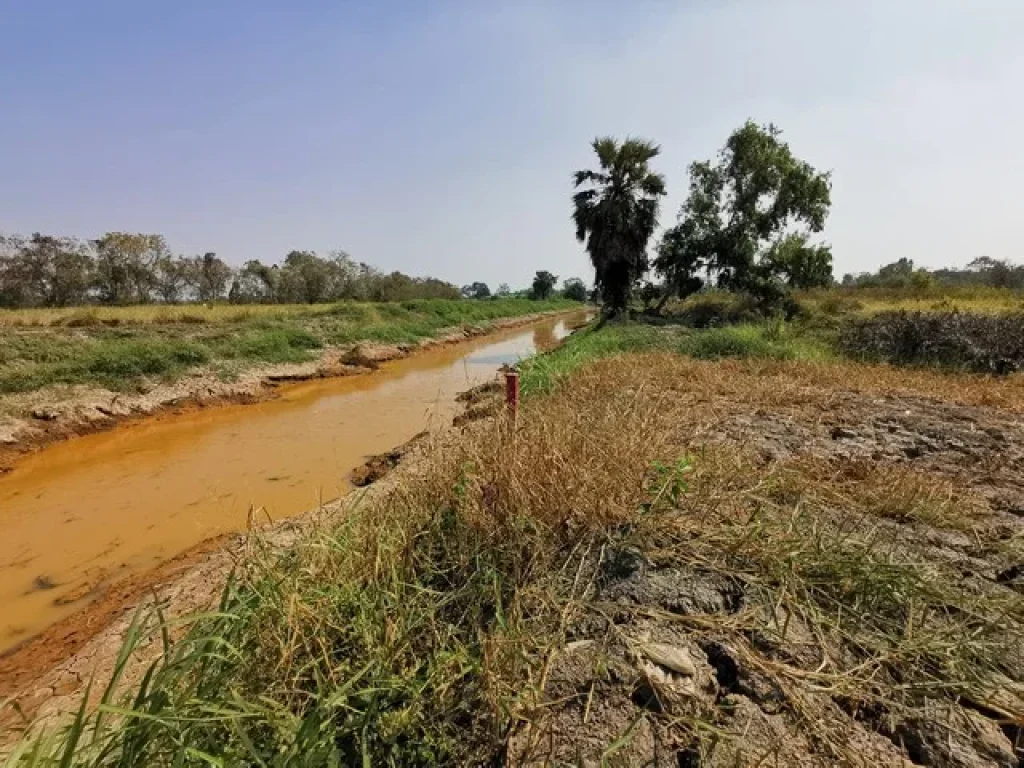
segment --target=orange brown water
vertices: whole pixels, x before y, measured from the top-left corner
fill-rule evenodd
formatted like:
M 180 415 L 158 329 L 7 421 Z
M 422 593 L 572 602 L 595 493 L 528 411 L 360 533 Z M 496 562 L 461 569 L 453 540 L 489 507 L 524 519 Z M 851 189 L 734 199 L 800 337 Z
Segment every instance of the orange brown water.
M 208 538 L 246 527 L 250 508 L 262 507 L 273 520 L 295 515 L 346 492 L 348 473 L 368 455 L 386 451 L 426 428 L 448 424 L 456 411 L 455 394 L 493 377 L 499 365 L 551 346 L 568 333 L 566 319 L 551 319 L 466 343 L 436 348 L 386 365 L 371 375 L 318 381 L 282 388 L 279 398 L 254 405 L 235 405 L 153 420 L 58 444 L 28 458 L 0 480 L 0 652 L 80 608 L 82 601 L 59 605 L 63 598 L 86 592 L 92 586 L 150 568 Z

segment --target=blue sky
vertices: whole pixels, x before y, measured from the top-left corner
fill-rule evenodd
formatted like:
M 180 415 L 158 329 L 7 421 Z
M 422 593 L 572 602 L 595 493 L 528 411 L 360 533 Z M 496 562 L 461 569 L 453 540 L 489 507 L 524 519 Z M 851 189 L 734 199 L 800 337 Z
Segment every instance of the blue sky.
M 647 136 L 664 146 L 657 164 L 670 183 L 661 224 L 672 224 L 686 189 L 686 165 L 711 155 L 746 118 L 778 124 L 799 156 L 834 172 L 833 211 L 825 234 L 834 247 L 837 273 L 864 270 L 905 255 L 928 267 L 963 263 L 980 254 L 1023 261 L 1019 220 L 1024 169 L 1024 4 L 1016 0 L 759 0 L 499 2 L 260 2 L 61 2 L 0 0 L 0 231 L 92 235 L 112 230 L 163 232 L 176 252 L 216 251 L 230 262 L 280 259 L 289 249 L 343 249 L 374 265 L 466 283 L 476 279 L 525 286 L 536 269 L 592 277 L 570 223 L 570 172 L 592 164 L 588 143 L 596 134 Z

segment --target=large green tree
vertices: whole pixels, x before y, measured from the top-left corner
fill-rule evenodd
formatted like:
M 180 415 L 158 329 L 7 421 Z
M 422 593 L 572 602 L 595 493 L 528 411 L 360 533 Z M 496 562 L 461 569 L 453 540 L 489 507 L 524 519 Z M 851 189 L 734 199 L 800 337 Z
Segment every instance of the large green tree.
M 73 238 L 55 237 L 36 233 L 27 239 L 16 236 L 1 238 L 0 251 L 0 304 L 16 306 L 66 306 L 81 303 L 86 299 L 92 278 L 93 262 L 87 244 Z
M 666 194 L 664 177 L 650 169 L 650 163 L 659 153 L 659 147 L 652 142 L 628 138 L 620 143 L 613 137 L 596 138 L 591 144 L 599 162 L 599 170 L 580 170 L 573 175 L 577 190 L 573 197 L 574 210 L 573 215 L 578 240 L 584 243 L 595 270 L 595 285 L 612 315 L 625 310 L 633 286 L 648 269 L 646 249 L 657 225 L 660 198 Z
M 531 298 L 538 300 L 545 300 L 551 297 L 559 277 L 546 270 L 536 271 L 531 288 Z
M 482 299 L 489 298 L 491 294 L 489 287 L 486 283 L 477 281 L 462 287 L 461 292 L 464 297 L 476 299 Z
M 150 302 L 155 284 L 155 266 L 169 255 L 169 250 L 163 236 L 155 234 L 108 232 L 94 242 L 96 253 L 96 284 L 101 301 L 112 304 L 145 303 Z
M 564 298 L 581 302 L 586 302 L 588 295 L 588 290 L 582 279 L 573 277 L 574 278 L 567 278 L 563 283 L 562 293 Z
M 654 266 L 664 276 L 668 291 L 683 295 L 700 287 L 700 275 L 705 273 L 725 289 L 749 293 L 770 308 L 786 297 L 789 289 L 829 283 L 832 279 L 832 257 L 828 245 L 811 243 L 811 236 L 822 231 L 831 203 L 830 173 L 818 171 L 795 156 L 774 125 L 761 126 L 749 121 L 730 136 L 716 159 L 695 163 L 690 166 L 690 193 L 680 212 L 678 223 L 664 234 Z

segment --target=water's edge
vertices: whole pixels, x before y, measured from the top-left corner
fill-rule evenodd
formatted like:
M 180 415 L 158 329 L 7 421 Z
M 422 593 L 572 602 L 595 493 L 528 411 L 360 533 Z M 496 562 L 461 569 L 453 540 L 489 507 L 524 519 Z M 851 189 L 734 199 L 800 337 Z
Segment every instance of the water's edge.
M 151 575 L 188 560 L 192 550 L 208 551 L 208 543 L 246 528 L 252 509 L 259 507 L 259 518 L 277 520 L 301 514 L 349 491 L 348 473 L 369 456 L 400 445 L 426 426 L 446 426 L 456 412 L 455 395 L 493 375 L 502 363 L 533 350 L 549 348 L 570 331 L 567 319 L 578 312 L 526 321 L 462 343 L 439 345 L 384 364 L 379 370 L 362 375 L 278 386 L 272 399 L 253 404 L 218 407 L 136 421 L 130 426 L 59 443 L 26 458 L 13 472 L 0 477 L 0 589 L 0 657 L 100 600 L 126 601 L 132 581 L 152 585 Z

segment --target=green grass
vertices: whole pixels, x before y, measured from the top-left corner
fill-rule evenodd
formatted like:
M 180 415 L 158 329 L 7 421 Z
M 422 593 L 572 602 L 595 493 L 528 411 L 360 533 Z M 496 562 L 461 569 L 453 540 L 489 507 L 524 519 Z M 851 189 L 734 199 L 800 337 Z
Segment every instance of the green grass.
M 513 298 L 481 301 L 425 300 L 396 303 L 342 303 L 310 307 L 240 308 L 176 308 L 133 308 L 78 311 L 46 315 L 53 323 L 0 323 L 8 326 L 0 337 L 0 394 L 26 392 L 57 384 L 93 384 L 123 391 L 137 386 L 145 379 L 170 380 L 198 367 L 229 362 L 236 371 L 239 364 L 298 363 L 315 359 L 322 347 L 365 341 L 388 343 L 410 343 L 435 335 L 444 328 L 479 325 L 507 317 L 580 306 L 562 299 L 540 302 Z M 35 316 L 21 312 L 19 318 Z M 85 321 L 95 316 L 96 324 Z
M 835 356 L 829 343 L 818 334 L 803 330 L 801 326 L 773 321 L 764 323 L 728 326 L 699 330 L 675 326 L 656 327 L 640 323 L 614 324 L 591 328 L 578 332 L 552 353 L 529 360 L 523 364 L 521 386 L 525 394 L 549 391 L 557 383 L 589 361 L 621 353 L 657 350 L 676 353 L 699 359 L 744 358 L 761 358 L 779 360 L 828 360 Z

